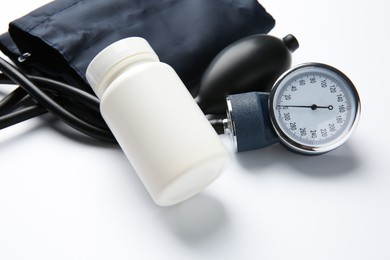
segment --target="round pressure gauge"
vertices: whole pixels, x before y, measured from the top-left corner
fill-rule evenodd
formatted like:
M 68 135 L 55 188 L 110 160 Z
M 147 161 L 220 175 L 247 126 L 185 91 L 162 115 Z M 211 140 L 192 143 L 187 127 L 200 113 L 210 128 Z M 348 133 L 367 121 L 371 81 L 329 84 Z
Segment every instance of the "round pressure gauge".
M 271 119 L 273 126 L 282 143 L 293 150 L 307 154 L 318 154 L 330 151 L 336 148 L 346 141 L 356 126 L 360 115 L 360 102 L 358 93 L 352 82 L 340 71 L 328 65 L 317 63 L 306 63 L 289 70 L 280 77 L 271 90 L 269 107 Z

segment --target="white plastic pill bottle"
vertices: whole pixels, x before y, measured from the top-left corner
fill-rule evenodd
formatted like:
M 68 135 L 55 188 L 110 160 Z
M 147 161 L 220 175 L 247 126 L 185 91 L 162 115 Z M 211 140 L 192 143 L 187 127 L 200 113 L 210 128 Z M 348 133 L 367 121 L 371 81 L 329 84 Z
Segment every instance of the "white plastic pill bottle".
M 187 89 L 175 71 L 168 65 L 159 61 L 159 58 L 146 40 L 138 37 L 131 37 L 116 42 L 101 51 L 91 62 L 88 67 L 86 77 L 92 88 L 101 101 L 100 108 L 102 116 L 148 191 L 155 202 L 161 206 L 173 205 L 191 197 L 201 191 L 218 177 L 230 160 L 230 155 Z

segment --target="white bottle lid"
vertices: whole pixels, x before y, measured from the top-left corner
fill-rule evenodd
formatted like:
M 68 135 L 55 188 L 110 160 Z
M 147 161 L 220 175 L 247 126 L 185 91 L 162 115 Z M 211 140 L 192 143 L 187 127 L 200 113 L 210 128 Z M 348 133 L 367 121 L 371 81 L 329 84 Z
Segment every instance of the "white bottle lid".
M 130 63 L 135 62 L 141 59 L 144 60 L 159 61 L 159 58 L 150 45 L 145 39 L 138 37 L 129 37 L 115 42 L 104 49 L 92 60 L 87 69 L 86 75 L 87 79 L 93 90 L 100 99 L 104 91 L 104 84 L 100 84 L 107 73 L 119 65 L 120 68 Z

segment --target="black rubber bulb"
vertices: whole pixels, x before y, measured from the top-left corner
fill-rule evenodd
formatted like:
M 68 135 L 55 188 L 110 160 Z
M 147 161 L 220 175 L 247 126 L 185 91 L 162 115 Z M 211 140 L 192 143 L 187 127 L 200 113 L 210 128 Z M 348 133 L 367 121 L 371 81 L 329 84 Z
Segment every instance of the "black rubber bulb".
M 263 34 L 249 36 L 230 45 L 215 57 L 206 70 L 202 78 L 200 85 L 199 92 L 196 98 L 199 105 L 205 114 L 222 115 L 226 115 L 226 96 L 230 94 L 236 94 L 254 91 L 269 92 L 272 86 L 280 75 L 288 69 L 291 65 L 291 53 L 300 46 L 296 38 L 290 34 L 282 39 L 269 35 Z

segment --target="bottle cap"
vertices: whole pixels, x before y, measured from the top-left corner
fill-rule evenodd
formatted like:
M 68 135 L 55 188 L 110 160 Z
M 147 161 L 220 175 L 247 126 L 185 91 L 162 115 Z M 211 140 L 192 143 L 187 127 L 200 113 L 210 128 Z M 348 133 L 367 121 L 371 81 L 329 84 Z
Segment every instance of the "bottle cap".
M 100 86 L 102 79 L 106 76 L 109 71 L 120 65 L 120 69 L 124 65 L 137 61 L 142 57 L 142 60 L 160 61 L 158 57 L 150 45 L 145 39 L 138 37 L 129 37 L 115 42 L 104 49 L 91 61 L 87 69 L 86 76 L 88 81 L 96 95 L 100 98 L 104 91 L 106 86 Z

